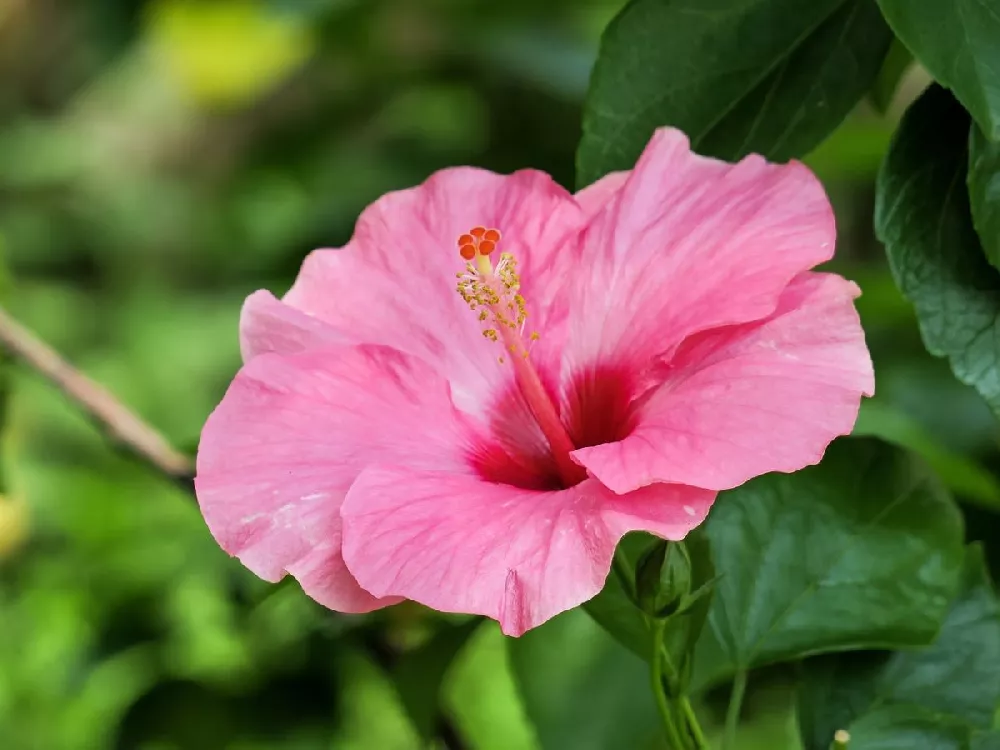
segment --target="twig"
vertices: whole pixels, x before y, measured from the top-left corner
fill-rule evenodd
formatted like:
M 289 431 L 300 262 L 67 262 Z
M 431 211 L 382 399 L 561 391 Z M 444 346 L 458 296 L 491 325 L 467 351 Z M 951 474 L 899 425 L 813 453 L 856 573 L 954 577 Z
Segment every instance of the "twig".
M 110 438 L 136 457 L 168 477 L 190 488 L 193 480 L 194 469 L 192 460 L 172 447 L 161 434 L 131 411 L 104 388 L 80 372 L 63 359 L 58 353 L 27 330 L 4 310 L 0 307 L 0 342 L 11 354 L 50 381 L 68 398 L 85 411 L 107 434 Z

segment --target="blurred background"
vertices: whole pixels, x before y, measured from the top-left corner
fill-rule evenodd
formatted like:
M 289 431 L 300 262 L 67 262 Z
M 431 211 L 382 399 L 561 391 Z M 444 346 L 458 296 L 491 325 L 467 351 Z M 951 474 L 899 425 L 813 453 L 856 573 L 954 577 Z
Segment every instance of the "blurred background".
M 601 31 L 623 0 L 154 0 L 0 0 L 0 248 L 6 269 L 3 299 L 14 315 L 191 453 L 202 425 L 238 367 L 237 319 L 242 298 L 259 287 L 283 294 L 310 248 L 343 244 L 361 208 L 387 190 L 413 185 L 441 166 L 470 163 L 502 171 L 536 166 L 571 188 L 581 105 Z M 410 687 L 442 695 L 437 746 L 452 748 L 662 748 L 645 667 L 580 613 L 569 613 L 514 643 L 488 623 L 475 628 L 407 605 L 368 617 L 335 616 L 303 596 L 293 581 L 274 586 L 258 581 L 214 545 L 189 494 L 115 453 L 71 404 L 33 374 L 17 368 L 7 405 L 0 510 L 0 748 L 7 750 L 223 750 L 402 749 L 426 747 L 390 676 L 400 680 L 397 658 L 446 630 L 458 632 L 451 666 L 408 669 Z M 874 176 L 899 112 L 925 80 L 914 70 L 887 111 L 868 102 L 808 160 L 830 190 L 841 223 L 837 269 L 863 286 L 860 306 L 876 364 L 879 396 L 865 406 L 858 431 L 886 436 L 923 453 L 966 504 L 976 536 L 996 535 L 993 507 L 1000 507 L 996 424 L 981 400 L 923 350 L 912 313 L 895 288 L 871 229 Z M 787 674 L 766 674 L 757 679 L 747 707 L 757 748 L 794 747 Z M 709 726 L 719 717 L 711 693 L 702 706 Z

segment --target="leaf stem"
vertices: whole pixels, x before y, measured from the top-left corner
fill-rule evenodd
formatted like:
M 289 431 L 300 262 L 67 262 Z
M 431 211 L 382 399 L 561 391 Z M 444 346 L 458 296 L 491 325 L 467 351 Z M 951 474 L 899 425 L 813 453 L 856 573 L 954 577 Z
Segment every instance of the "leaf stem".
M 745 670 L 736 672 L 726 716 L 723 750 L 736 750 L 736 735 L 747 684 L 747 674 Z
M 709 750 L 709 745 L 701 728 L 688 696 L 682 695 L 680 698 L 680 706 L 690 734 L 695 743 L 697 750 Z
M 659 620 L 654 623 L 651 674 L 651 682 L 653 691 L 667 737 L 669 745 L 672 750 L 683 750 L 686 746 L 682 741 L 673 712 L 664 689 L 663 672 L 663 638 L 666 625 L 665 621 Z
M 695 742 L 696 750 L 708 750 L 709 746 L 699 722 L 687 695 L 682 694 L 676 699 L 691 739 Z M 659 646 L 660 657 L 668 673 L 666 678 L 675 686 L 679 679 L 677 670 L 673 663 L 668 649 L 663 646 L 662 637 Z M 664 630 L 667 623 L 663 622 Z

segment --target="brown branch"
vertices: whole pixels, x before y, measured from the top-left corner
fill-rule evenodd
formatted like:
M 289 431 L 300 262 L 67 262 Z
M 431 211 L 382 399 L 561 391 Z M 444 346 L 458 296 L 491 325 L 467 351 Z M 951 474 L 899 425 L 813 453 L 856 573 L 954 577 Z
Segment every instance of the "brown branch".
M 162 435 L 126 407 L 108 391 L 66 362 L 58 353 L 27 330 L 4 310 L 0 307 L 0 342 L 13 356 L 50 381 L 68 398 L 83 410 L 107 433 L 108 437 L 139 459 L 173 480 L 190 488 L 194 472 L 193 460 L 172 447 Z

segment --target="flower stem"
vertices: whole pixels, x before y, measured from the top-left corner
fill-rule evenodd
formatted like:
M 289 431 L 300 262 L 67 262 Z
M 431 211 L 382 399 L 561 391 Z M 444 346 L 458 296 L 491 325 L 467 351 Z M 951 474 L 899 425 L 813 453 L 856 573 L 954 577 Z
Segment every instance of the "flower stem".
M 708 750 L 709 746 L 690 701 L 687 695 L 681 694 L 677 699 L 683 722 L 687 729 L 687 735 L 694 741 L 696 750 Z M 660 656 L 667 671 L 667 678 L 671 684 L 677 684 L 679 677 L 678 673 L 671 659 L 669 652 L 663 645 L 661 635 L 658 647 Z M 664 631 L 666 623 L 662 623 Z
M 662 645 L 666 621 L 658 620 L 654 625 L 651 676 L 652 688 L 661 717 L 670 748 L 674 750 L 684 750 L 686 744 L 682 742 L 681 735 L 678 729 L 674 714 L 664 690 Z
M 686 695 L 682 695 L 680 699 L 681 709 L 690 734 L 695 743 L 696 750 L 709 750 L 709 745 L 701 728 L 690 701 Z
M 747 672 L 741 669 L 735 676 L 726 716 L 723 750 L 735 750 L 737 730 L 747 683 Z

